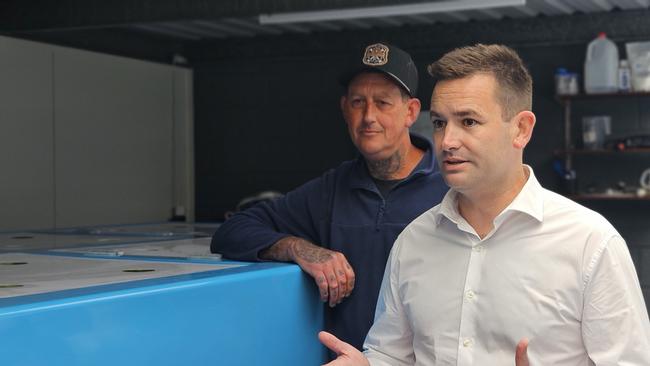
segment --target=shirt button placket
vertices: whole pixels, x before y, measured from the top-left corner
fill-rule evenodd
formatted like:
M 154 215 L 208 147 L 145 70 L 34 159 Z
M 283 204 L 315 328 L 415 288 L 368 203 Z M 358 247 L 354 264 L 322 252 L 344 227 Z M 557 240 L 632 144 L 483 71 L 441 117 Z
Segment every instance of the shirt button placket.
M 475 292 L 472 290 L 468 290 L 466 293 L 466 298 L 468 301 L 472 301 L 475 297 Z
M 383 216 L 385 211 L 385 200 L 384 203 L 383 201 L 379 207 L 379 209 L 377 214 L 376 225 L 376 231 L 380 231 L 381 229 L 381 227 L 380 227 L 383 220 Z
M 467 270 L 468 271 L 464 288 L 462 309 L 461 314 L 461 324 L 458 344 L 459 348 L 458 360 L 457 365 L 462 366 L 468 365 L 473 365 L 476 357 L 476 351 L 473 337 L 476 333 L 476 325 L 479 320 L 475 304 L 478 299 L 477 289 L 480 284 L 480 276 L 485 250 L 484 245 L 479 242 L 473 242 L 469 254 L 470 258 Z

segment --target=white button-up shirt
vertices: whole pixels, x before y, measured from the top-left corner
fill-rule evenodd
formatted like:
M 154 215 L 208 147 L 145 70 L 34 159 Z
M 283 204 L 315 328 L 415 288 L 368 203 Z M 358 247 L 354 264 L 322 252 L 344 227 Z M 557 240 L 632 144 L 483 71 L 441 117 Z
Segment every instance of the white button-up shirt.
M 650 366 L 650 323 L 637 276 L 625 242 L 608 221 L 597 213 L 541 187 L 530 168 L 530 175 L 524 187 L 511 204 L 496 217 L 493 229 L 483 240 L 457 211 L 457 192 L 449 191 L 441 203 L 423 214 L 410 224 L 397 239 L 387 264 L 376 312 L 375 322 L 366 339 L 364 348 L 371 365 L 463 365 L 500 366 L 513 365 L 515 348 L 520 339 L 526 337 L 530 340 L 528 354 L 532 366 L 627 365 Z

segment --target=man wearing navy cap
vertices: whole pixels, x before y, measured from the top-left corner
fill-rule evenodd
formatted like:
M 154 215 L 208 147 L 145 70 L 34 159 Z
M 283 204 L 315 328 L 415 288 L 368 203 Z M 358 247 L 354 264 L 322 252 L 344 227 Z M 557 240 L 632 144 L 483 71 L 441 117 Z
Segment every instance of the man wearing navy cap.
M 420 114 L 421 104 L 416 97 L 418 76 L 414 62 L 405 51 L 385 43 L 375 43 L 366 47 L 349 72 L 342 75 L 340 82 L 347 88 L 339 103 L 352 141 L 361 154 L 356 159 L 344 162 L 338 168 L 330 170 L 274 201 L 260 204 L 234 215 L 220 227 L 213 237 L 211 250 L 233 259 L 291 261 L 296 263 L 315 280 L 323 301 L 329 304 L 325 312 L 325 328 L 359 349 L 372 323 L 378 294 L 388 255 L 396 238 L 406 225 L 426 210 L 440 202 L 447 189 L 435 162 L 432 145 L 427 139 L 409 133 L 409 128 Z

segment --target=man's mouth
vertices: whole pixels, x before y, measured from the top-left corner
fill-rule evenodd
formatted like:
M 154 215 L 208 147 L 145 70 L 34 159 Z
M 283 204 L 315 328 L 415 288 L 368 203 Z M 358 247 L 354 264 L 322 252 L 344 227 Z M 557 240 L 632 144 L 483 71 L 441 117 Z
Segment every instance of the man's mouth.
M 447 158 L 449 159 L 445 159 L 442 161 L 446 164 L 453 165 L 457 165 L 468 162 L 466 160 L 455 158 Z

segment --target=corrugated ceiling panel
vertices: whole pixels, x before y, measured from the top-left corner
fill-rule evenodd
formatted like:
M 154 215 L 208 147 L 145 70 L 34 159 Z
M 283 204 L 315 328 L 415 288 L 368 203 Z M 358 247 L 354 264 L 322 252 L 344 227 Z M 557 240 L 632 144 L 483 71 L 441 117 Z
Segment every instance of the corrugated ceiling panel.
M 166 29 L 174 31 L 191 36 L 195 36 L 201 38 L 214 38 L 225 37 L 229 35 L 224 33 L 216 32 L 212 30 L 208 29 L 203 29 L 190 24 L 178 22 L 167 22 L 158 24 L 156 26 Z
M 424 16 L 436 22 L 446 23 L 455 22 L 465 21 L 469 20 L 467 17 L 459 14 L 454 15 L 451 13 L 437 13 L 435 14 L 425 14 L 421 15 Z
M 343 24 L 345 28 L 351 28 L 368 29 L 372 28 L 372 24 L 368 23 L 366 20 L 357 19 L 359 20 L 345 20 L 338 22 L 342 24 Z
M 614 0 L 616 1 L 611 1 L 615 6 L 622 9 L 627 10 L 642 8 L 646 8 L 646 9 L 650 7 L 650 0 Z
M 613 5 L 606 1 L 600 0 L 573 0 L 571 3 L 573 7 L 582 12 L 588 13 L 593 12 L 604 11 L 608 11 L 612 9 Z
M 138 24 L 134 25 L 130 25 L 125 28 L 134 29 L 150 33 L 167 36 L 174 38 L 186 40 L 190 40 L 195 41 L 200 40 L 200 37 L 186 34 L 181 32 L 176 31 L 167 29 L 156 25 L 146 24 Z
M 423 15 L 408 15 L 408 16 L 401 17 L 406 20 L 405 23 L 416 24 L 433 24 L 435 21 Z
M 443 14 L 451 20 L 449 21 L 459 21 L 463 22 L 468 21 L 471 19 L 469 17 L 461 12 L 448 12 Z
M 216 21 L 209 21 L 197 20 L 195 21 L 191 21 L 191 24 L 197 29 L 208 30 L 214 33 L 219 34 L 231 36 L 252 37 L 257 33 L 249 30 L 243 30 L 236 26 L 230 25 L 222 22 Z
M 514 18 L 522 18 L 538 16 L 539 12 L 535 10 L 528 7 L 510 7 L 508 8 L 499 9 L 498 11 L 507 17 Z
M 486 9 L 481 10 L 469 11 L 465 11 L 458 13 L 464 16 L 469 20 L 479 20 L 477 21 L 486 20 L 495 20 L 500 19 L 504 16 L 496 10 Z
M 323 21 L 319 21 L 321 22 L 317 22 L 309 23 L 308 25 L 311 29 L 315 30 L 338 31 L 339 31 L 343 28 L 339 25 L 337 25 L 333 22 Z
M 237 18 L 231 18 L 216 20 L 200 20 L 145 24 L 126 26 L 129 28 L 187 40 L 197 40 L 203 38 L 250 37 L 260 35 L 277 35 L 289 32 L 307 34 L 313 31 L 340 31 L 346 29 L 369 29 L 375 27 L 397 27 L 410 24 L 422 25 L 426 24 L 460 22 L 470 21 L 497 20 L 505 17 L 512 18 L 534 17 L 540 15 L 549 16 L 566 15 L 578 12 L 588 13 L 610 11 L 617 9 L 629 10 L 634 9 L 650 9 L 650 0 L 526 0 L 526 6 L 514 6 L 488 9 L 435 13 L 412 14 L 399 16 L 388 16 L 358 19 L 349 19 L 341 20 L 270 25 L 260 25 L 257 17 Z
M 242 30 L 246 31 L 247 30 L 257 34 L 274 34 L 278 35 L 284 33 L 280 30 L 276 29 L 272 27 L 264 26 L 259 25 L 257 18 L 228 18 L 226 19 L 222 19 L 221 23 L 238 27 Z
M 275 28 L 294 32 L 306 34 L 311 32 L 310 28 L 308 26 L 295 24 L 279 24 L 275 25 L 269 26 Z
M 574 9 L 566 4 L 565 2 L 554 0 L 527 0 L 526 6 L 537 11 L 542 14 L 549 16 L 562 15 L 570 14 L 574 12 Z

